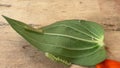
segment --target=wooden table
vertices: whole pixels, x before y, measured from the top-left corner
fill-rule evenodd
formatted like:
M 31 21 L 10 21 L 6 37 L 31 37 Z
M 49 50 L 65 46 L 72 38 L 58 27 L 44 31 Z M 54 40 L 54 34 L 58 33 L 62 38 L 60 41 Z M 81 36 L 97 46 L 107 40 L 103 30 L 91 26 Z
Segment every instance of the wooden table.
M 108 53 L 109 57 L 109 58 L 120 61 L 120 1 L 118 0 L 0 0 L 0 15 L 5 15 L 10 17 L 24 22 L 28 24 L 31 24 L 35 26 L 44 26 L 55 22 L 56 21 L 67 19 L 83 19 L 87 20 L 94 21 L 103 25 L 106 32 L 105 35 L 105 43 L 107 47 L 108 45 L 109 51 L 112 53 Z M 54 62 L 45 57 L 44 54 L 39 51 L 35 48 L 33 47 L 12 29 L 9 25 L 3 18 L 4 17 L 0 16 L 0 68 L 70 68 L 62 64 Z M 77 67 L 73 65 L 71 68 L 80 68 L 82 67 Z

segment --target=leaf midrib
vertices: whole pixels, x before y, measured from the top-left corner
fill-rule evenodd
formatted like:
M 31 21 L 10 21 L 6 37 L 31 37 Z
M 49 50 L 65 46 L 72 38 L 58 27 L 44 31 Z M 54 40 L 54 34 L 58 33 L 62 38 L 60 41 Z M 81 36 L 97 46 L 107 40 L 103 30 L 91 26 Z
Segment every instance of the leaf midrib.
M 62 25 L 64 24 L 60 25 L 56 25 L 51 27 L 51 28 L 61 26 L 67 27 L 72 29 L 76 31 L 84 34 L 88 36 L 89 37 L 97 39 L 95 40 L 99 40 L 99 39 L 91 35 L 90 35 L 83 31 L 81 31 L 73 27 L 66 25 Z
M 76 49 L 77 50 L 81 50 L 94 48 L 95 47 L 86 48 L 82 49 L 78 49 L 74 48 L 74 49 L 63 47 L 57 46 L 55 47 L 59 47 L 65 49 L 72 50 Z M 23 29 L 25 28 L 17 23 L 14 23 L 17 25 L 21 27 L 23 27 Z M 92 41 L 93 43 L 97 43 L 97 41 Z M 35 40 L 31 38 L 33 41 L 37 41 Z M 31 36 L 27 37 L 30 38 L 30 37 Z M 22 33 L 21 30 L 20 32 Z M 46 44 L 49 45 L 51 44 Z M 27 34 L 26 36 L 28 36 Z M 43 44 L 45 44 L 44 42 Z M 18 29 L 19 29 L 19 28 L 18 27 Z M 45 34 L 45 33 L 44 32 L 44 34 Z M 89 40 L 88 39 L 88 41 L 89 41 Z M 53 45 L 52 44 L 52 46 L 53 46 Z

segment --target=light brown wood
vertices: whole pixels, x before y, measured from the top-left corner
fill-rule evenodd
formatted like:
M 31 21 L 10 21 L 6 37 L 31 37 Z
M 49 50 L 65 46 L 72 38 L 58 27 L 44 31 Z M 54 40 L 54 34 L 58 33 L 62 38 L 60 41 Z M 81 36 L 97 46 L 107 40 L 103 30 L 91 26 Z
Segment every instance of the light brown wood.
M 55 22 L 56 21 L 68 19 L 83 19 L 97 22 L 104 26 L 106 32 L 105 35 L 105 44 L 108 48 L 110 52 L 109 54 L 108 52 L 109 58 L 120 61 L 120 1 L 118 0 L 75 0 L 0 0 L 0 15 L 5 15 L 12 18 L 22 21 L 28 24 L 31 24 L 35 26 L 43 26 L 48 25 Z M 4 17 L 0 16 L 0 68 L 70 68 L 62 64 L 54 62 L 45 57 L 44 54 L 39 51 L 35 48 L 33 47 L 12 29 L 9 25 L 3 18 Z M 81 66 L 72 65 L 71 68 L 81 68 L 81 67 Z M 85 68 L 86 67 L 82 67 L 83 68 Z

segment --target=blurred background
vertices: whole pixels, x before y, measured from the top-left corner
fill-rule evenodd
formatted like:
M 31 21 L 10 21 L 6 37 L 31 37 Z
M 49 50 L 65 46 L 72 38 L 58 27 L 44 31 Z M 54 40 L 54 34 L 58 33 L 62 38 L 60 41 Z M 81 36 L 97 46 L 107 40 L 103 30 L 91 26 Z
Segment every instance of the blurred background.
M 70 68 L 63 64 L 54 62 L 45 57 L 44 54 L 39 51 L 35 48 L 33 47 L 27 42 L 19 35 L 15 32 L 3 18 L 1 15 L 4 15 L 26 23 L 35 26 L 41 26 L 39 27 L 45 26 L 60 20 L 73 19 L 82 19 L 87 20 L 94 21 L 101 24 L 104 27 L 105 31 L 105 45 L 108 46 L 108 50 L 111 52 L 107 54 L 109 55 L 108 59 L 109 58 L 120 61 L 120 18 L 120 0 L 0 0 L 0 68 Z M 79 68 L 81 67 L 74 66 L 73 64 L 72 68 Z

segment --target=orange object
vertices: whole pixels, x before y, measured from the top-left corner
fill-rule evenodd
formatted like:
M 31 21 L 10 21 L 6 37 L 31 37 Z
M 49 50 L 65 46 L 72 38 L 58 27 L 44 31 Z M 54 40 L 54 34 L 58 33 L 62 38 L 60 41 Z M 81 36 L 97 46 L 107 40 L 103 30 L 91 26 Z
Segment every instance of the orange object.
M 97 68 L 120 68 L 120 62 L 113 60 L 107 59 L 101 63 L 97 64 L 96 67 Z

